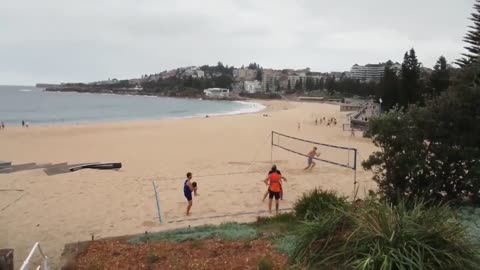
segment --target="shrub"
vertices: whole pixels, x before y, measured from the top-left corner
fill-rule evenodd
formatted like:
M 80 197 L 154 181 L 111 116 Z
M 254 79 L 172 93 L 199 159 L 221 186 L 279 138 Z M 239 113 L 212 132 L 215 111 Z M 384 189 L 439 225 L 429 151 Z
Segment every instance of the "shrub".
M 191 242 L 191 246 L 193 249 L 197 249 L 202 247 L 203 245 L 203 241 L 198 239 L 196 239 Z
M 300 230 L 300 240 L 292 257 L 292 261 L 307 267 L 326 269 L 437 269 L 477 269 L 480 262 L 477 248 L 469 241 L 466 229 L 456 218 L 452 210 L 447 205 L 439 205 L 428 207 L 423 203 L 417 202 L 408 208 L 401 200 L 396 207 L 374 200 L 364 203 L 362 208 L 344 213 L 350 223 L 345 223 L 345 218 L 338 212 L 332 215 L 305 223 Z
M 159 261 L 160 259 L 160 258 L 157 254 L 153 253 L 149 253 L 146 258 L 147 259 L 147 263 L 149 264 L 153 264 Z
M 295 214 L 297 218 L 305 220 L 313 220 L 319 216 L 329 215 L 333 212 L 336 212 L 348 208 L 348 204 L 345 197 L 338 196 L 336 192 L 332 191 L 323 191 L 319 189 L 315 189 L 305 194 L 295 203 L 294 208 Z
M 400 111 L 393 111 L 371 121 L 365 135 L 372 138 L 379 151 L 374 152 L 362 165 L 374 173 L 374 180 L 379 184 L 379 190 L 383 196 L 393 202 L 400 198 L 406 200 L 420 198 L 427 200 L 444 201 L 459 203 L 469 202 L 480 203 L 480 126 L 478 122 L 480 115 L 480 89 L 478 85 L 471 87 L 471 81 L 465 81 L 460 80 L 448 91 L 428 102 L 425 107 L 420 107 L 411 105 L 406 112 Z M 476 63 L 475 67 L 477 74 L 480 69 L 480 64 Z
M 259 270 L 272 270 L 273 268 L 273 263 L 270 259 L 266 257 L 262 257 L 258 262 L 257 265 Z

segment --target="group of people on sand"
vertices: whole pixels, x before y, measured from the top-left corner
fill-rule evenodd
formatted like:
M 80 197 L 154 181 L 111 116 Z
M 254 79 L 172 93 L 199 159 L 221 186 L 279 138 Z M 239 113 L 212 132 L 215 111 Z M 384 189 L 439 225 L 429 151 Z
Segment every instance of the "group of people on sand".
M 29 122 L 24 120 L 22 120 L 22 127 L 27 127 L 28 129 L 29 125 Z
M 327 126 L 336 126 L 337 124 L 337 119 L 333 117 L 332 117 L 328 119 L 327 120 L 324 116 L 323 118 L 316 118 L 315 121 L 315 125 L 326 123 Z
M 271 214 L 272 210 L 273 199 L 275 199 L 275 208 L 277 215 L 279 211 L 279 200 L 283 200 L 283 195 L 282 180 L 287 182 L 287 180 L 278 169 L 276 165 L 273 165 L 268 173 L 267 177 L 263 181 L 268 188 L 263 197 L 263 201 L 265 201 L 266 197 L 269 196 L 269 200 L 268 209 Z M 184 181 L 183 188 L 184 197 L 187 199 L 187 203 L 186 214 L 188 217 L 191 213 L 190 211 L 193 204 L 193 196 L 200 196 L 197 192 L 198 187 L 196 182 L 192 182 L 193 175 L 190 171 L 186 175 L 186 180 Z M 317 157 L 319 157 L 321 153 L 317 153 L 317 147 L 313 147 L 313 148 L 307 155 L 307 167 L 303 170 L 310 170 L 314 168 L 316 164 L 313 160 Z

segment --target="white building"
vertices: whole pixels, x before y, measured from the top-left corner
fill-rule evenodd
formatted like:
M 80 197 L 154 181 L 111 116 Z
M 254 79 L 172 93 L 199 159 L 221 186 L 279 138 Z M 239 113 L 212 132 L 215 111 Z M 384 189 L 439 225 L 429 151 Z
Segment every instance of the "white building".
M 205 76 L 205 72 L 202 70 L 196 70 L 196 74 L 197 78 L 204 78 Z
M 262 90 L 261 82 L 257 80 L 253 80 L 255 81 L 244 81 L 244 89 L 246 92 L 251 93 L 261 92 Z
M 207 97 L 218 98 L 228 97 L 230 92 L 229 89 L 219 88 L 209 88 L 204 90 L 204 93 Z
M 350 77 L 363 81 L 380 81 L 383 77 L 386 65 L 386 63 L 380 63 L 378 64 L 368 64 L 364 66 L 362 66 L 355 64 L 351 69 L 350 73 Z M 393 70 L 398 73 L 400 72 L 401 66 L 399 63 L 392 63 L 391 68 Z
M 306 78 L 307 78 L 305 74 L 302 74 L 298 75 L 294 75 L 288 76 L 288 79 L 290 83 L 290 90 L 295 89 L 295 87 L 297 84 L 298 83 L 296 82 L 301 83 L 301 89 L 305 89 L 306 87 Z

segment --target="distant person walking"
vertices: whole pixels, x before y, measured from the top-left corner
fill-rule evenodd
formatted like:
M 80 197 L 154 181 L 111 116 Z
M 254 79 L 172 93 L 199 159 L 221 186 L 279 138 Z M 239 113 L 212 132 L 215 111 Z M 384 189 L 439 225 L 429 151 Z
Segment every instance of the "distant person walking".
M 3 121 L 2 121 L 0 125 L 0 128 L 3 129 L 5 128 L 5 125 Z
M 188 205 L 187 203 L 186 215 L 188 216 L 191 214 L 190 211 L 193 204 L 192 192 L 195 196 L 199 196 L 199 194 L 197 194 L 197 186 L 196 182 L 193 182 L 191 181 L 193 176 L 191 172 L 188 172 L 186 175 L 187 179 L 185 180 L 183 189 L 185 198 L 187 199 Z
M 313 147 L 313 149 L 307 154 L 308 158 L 307 162 L 308 164 L 308 166 L 303 170 L 313 169 L 313 166 L 314 168 L 316 164 L 313 160 L 313 158 L 321 156 L 320 155 L 320 153 L 317 153 L 317 147 Z
M 25 127 L 25 122 L 26 121 L 22 120 L 22 127 Z
M 276 215 L 279 211 L 279 202 L 281 190 L 281 186 L 282 176 L 276 172 L 272 172 L 274 173 L 269 174 L 265 180 L 264 179 L 264 183 L 269 187 L 269 212 L 271 215 L 272 209 L 272 203 L 274 197 L 275 199 Z

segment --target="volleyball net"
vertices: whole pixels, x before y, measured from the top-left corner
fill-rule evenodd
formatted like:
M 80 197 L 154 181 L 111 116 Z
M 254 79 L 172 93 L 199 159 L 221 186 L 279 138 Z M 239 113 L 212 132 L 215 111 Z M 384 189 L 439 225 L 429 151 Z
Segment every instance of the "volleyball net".
M 317 157 L 313 157 L 314 160 L 353 170 L 354 173 L 353 178 L 354 185 L 358 182 L 356 181 L 357 159 L 357 149 L 348 147 L 327 144 L 298 138 L 272 131 L 271 138 L 272 156 L 271 158 L 273 163 L 273 148 L 276 147 L 289 152 L 295 154 L 308 158 L 308 153 L 315 147 L 320 155 Z

